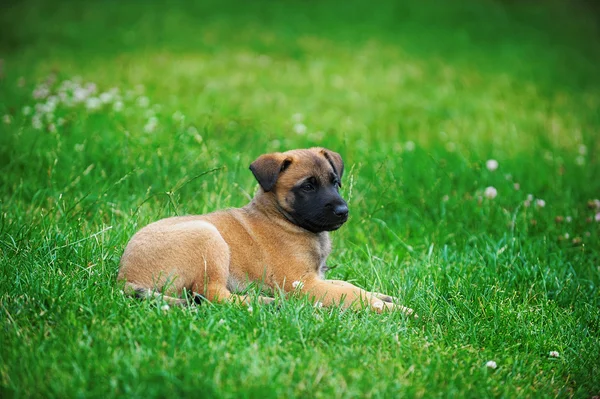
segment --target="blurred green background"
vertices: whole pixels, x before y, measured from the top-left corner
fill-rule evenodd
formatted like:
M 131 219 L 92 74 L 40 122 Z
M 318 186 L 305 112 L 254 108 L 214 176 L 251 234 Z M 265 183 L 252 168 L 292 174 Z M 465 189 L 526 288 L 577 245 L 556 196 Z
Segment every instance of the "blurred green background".
M 593 1 L 273 1 L 4 1 L 0 6 L 0 315 L 0 393 L 7 396 L 115 396 L 150 397 L 206 395 L 224 397 L 557 397 L 588 397 L 599 394 L 600 256 L 600 159 L 600 47 L 599 6 Z M 315 310 L 297 298 L 275 311 L 256 307 L 253 314 L 235 307 L 211 306 L 167 312 L 122 296 L 115 278 L 122 249 L 136 229 L 163 216 L 206 212 L 247 203 L 257 187 L 247 165 L 264 152 L 319 145 L 341 153 L 347 165 L 342 191 L 352 210 L 349 222 L 335 234 L 329 276 L 395 295 L 422 316 L 417 322 L 396 314 L 378 315 Z M 485 166 L 488 159 L 498 160 L 498 170 Z M 498 362 L 497 370 L 484 366 L 489 359 Z M 497 189 L 497 197 L 486 195 L 487 186 Z

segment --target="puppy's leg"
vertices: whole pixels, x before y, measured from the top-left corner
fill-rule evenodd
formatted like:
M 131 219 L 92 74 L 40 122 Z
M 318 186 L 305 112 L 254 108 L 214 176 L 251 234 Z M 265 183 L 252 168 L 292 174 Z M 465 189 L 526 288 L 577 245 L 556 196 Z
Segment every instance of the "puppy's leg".
M 369 292 L 361 289 L 363 295 L 370 295 L 387 303 L 391 303 L 395 304 L 395 308 L 400 310 L 408 315 L 414 314 L 414 310 L 410 308 L 397 304 L 398 300 L 397 298 L 384 294 L 377 292 Z M 347 286 L 358 288 L 347 282 L 342 280 L 326 280 L 336 285 L 349 287 Z
M 172 306 L 186 306 L 188 302 L 184 299 L 178 298 L 166 295 L 163 295 L 155 290 L 135 284 L 136 283 L 127 282 L 124 288 L 124 292 L 128 295 L 134 296 L 141 299 L 162 299 L 168 304 Z
M 314 279 L 303 283 L 302 291 L 307 293 L 313 298 L 323 303 L 324 306 L 338 306 L 359 308 L 365 306 L 367 306 L 380 313 L 386 310 L 400 310 L 408 314 L 412 314 L 412 310 L 386 301 L 374 294 L 359 288 L 347 282 L 339 280 L 326 280 Z

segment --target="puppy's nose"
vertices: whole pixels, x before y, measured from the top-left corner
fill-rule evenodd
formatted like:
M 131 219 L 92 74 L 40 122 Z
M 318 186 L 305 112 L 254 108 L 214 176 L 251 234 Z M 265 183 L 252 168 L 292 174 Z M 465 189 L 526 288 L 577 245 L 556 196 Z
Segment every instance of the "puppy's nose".
M 348 206 L 345 204 L 339 204 L 341 205 L 336 205 L 333 207 L 333 211 L 336 216 L 341 219 L 343 218 L 347 218 L 348 214 Z

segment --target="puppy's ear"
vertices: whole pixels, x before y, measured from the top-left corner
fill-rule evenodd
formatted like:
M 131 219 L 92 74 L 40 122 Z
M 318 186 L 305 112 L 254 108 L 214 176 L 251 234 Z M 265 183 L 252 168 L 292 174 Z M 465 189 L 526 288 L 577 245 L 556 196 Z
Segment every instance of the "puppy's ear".
M 344 169 L 344 164 L 342 158 L 338 153 L 325 149 L 321 149 L 321 154 L 325 157 L 332 167 L 341 181 Z
M 250 169 L 258 182 L 265 192 L 271 191 L 274 187 L 281 172 L 283 172 L 292 162 L 292 158 L 287 158 L 281 153 L 274 153 L 262 155 L 250 165 Z

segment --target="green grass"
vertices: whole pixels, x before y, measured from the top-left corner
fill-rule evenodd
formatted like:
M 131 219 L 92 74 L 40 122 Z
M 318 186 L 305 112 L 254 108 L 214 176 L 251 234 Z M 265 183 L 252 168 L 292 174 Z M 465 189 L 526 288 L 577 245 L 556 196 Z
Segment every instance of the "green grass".
M 409 1 L 400 3 L 266 2 L 60 2 L 25 1 L 2 5 L 0 49 L 4 62 L 0 87 L 0 309 L 0 393 L 2 397 L 388 397 L 588 397 L 600 394 L 600 228 L 592 200 L 600 197 L 600 75 L 595 71 L 600 61 L 598 19 L 587 3 L 466 1 L 460 2 Z M 335 234 L 328 276 L 394 295 L 421 315 L 417 321 L 400 315 L 313 308 L 301 298 L 280 299 L 278 308 L 254 306 L 252 313 L 238 306 L 214 305 L 164 311 L 158 306 L 123 296 L 116 277 L 120 255 L 132 234 L 145 224 L 169 215 L 199 213 L 246 204 L 257 187 L 247 166 L 262 152 L 323 145 L 341 153 L 347 162 L 342 191 L 352 210 L 349 222 Z M 53 75 L 52 92 L 66 79 L 97 84 L 97 95 L 117 87 L 124 109 L 115 112 L 114 99 L 95 110 L 60 103 L 36 130 L 34 89 Z M 488 185 L 497 188 L 497 198 L 484 198 Z M 486 169 L 487 159 L 499 160 L 497 171 Z M 529 193 L 535 198 L 530 207 L 524 206 Z M 535 207 L 535 199 L 544 199 L 546 207 Z M 498 368 L 485 367 L 491 359 Z

